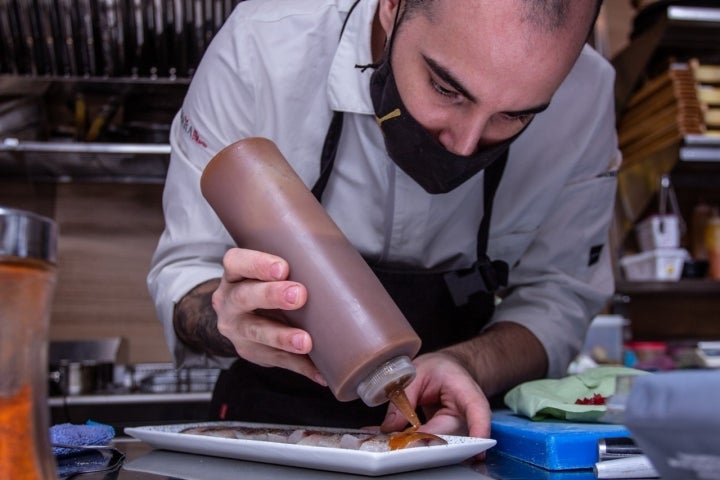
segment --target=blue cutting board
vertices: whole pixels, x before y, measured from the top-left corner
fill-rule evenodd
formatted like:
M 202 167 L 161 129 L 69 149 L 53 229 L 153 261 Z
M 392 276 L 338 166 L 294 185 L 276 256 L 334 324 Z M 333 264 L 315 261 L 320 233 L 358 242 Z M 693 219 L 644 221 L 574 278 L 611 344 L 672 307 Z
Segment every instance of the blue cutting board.
M 589 423 L 570 422 L 559 420 L 533 421 L 525 417 L 518 416 L 507 410 L 493 411 L 491 426 L 491 436 L 497 443 L 493 450 L 549 470 L 591 469 L 598 460 L 597 443 L 599 438 L 629 437 L 630 433 L 624 426 L 615 424 Z

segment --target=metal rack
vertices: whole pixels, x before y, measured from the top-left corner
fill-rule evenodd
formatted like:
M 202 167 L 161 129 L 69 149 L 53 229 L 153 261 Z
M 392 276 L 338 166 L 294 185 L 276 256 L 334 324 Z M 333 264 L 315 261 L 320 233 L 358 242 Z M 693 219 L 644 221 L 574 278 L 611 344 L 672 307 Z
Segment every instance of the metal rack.
M 166 174 L 170 150 L 169 144 L 105 143 L 45 142 L 21 141 L 15 138 L 5 138 L 0 145 L 0 168 L 7 177 L 21 177 L 38 181 L 51 181 L 64 182 L 79 181 L 145 183 L 162 183 Z M 10 154 L 3 161 L 2 153 Z
M 3 178 L 48 182 L 73 182 L 77 181 L 163 183 L 169 161 L 169 131 L 172 120 L 179 109 L 187 86 L 187 82 L 115 79 L 99 81 L 88 79 L 69 81 L 65 79 L 43 79 L 31 77 L 5 76 L 0 78 L 0 173 Z
M 241 0 L 0 0 L 0 177 L 37 181 L 66 182 L 82 181 L 163 183 L 169 160 L 169 129 L 202 54 L 231 11 Z
M 63 77 L 189 78 L 210 41 L 239 0 L 0 0 L 0 73 L 20 75 Z

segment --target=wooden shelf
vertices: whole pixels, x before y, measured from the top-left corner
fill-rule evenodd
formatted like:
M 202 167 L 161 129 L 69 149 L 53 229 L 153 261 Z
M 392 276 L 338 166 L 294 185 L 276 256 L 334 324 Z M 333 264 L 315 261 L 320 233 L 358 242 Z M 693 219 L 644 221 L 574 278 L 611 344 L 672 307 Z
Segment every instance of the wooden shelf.
M 720 298 L 720 281 L 715 281 L 711 279 L 682 279 L 676 282 L 666 282 L 650 281 L 644 282 L 622 281 L 616 282 L 616 293 L 631 295 L 662 294 L 676 294 L 686 296 L 699 295 L 697 296 L 716 295 Z
M 654 2 L 653 6 L 644 8 L 634 20 L 630 44 L 612 60 L 616 70 L 615 98 L 618 118 L 622 118 L 628 106 L 629 100 L 646 79 L 653 78 L 665 71 L 672 62 L 685 62 L 696 58 L 703 64 L 720 64 L 720 7 L 698 8 L 685 5 L 669 5 L 664 2 Z M 681 239 L 681 245 L 687 249 L 694 244 L 692 225 L 694 207 L 701 202 L 712 206 L 720 205 L 720 161 L 715 161 L 715 152 L 707 153 L 705 146 L 715 146 L 714 140 L 705 138 L 684 138 L 685 142 L 662 149 L 643 158 L 623 177 L 619 176 L 619 190 L 629 202 L 616 210 L 616 226 L 619 233 L 617 250 L 637 251 L 630 227 L 649 213 L 658 212 L 656 193 L 651 187 L 660 174 L 669 173 L 678 201 L 680 214 L 688 225 L 688 230 Z M 638 340 L 720 340 L 720 281 L 705 279 L 682 279 L 676 282 L 636 282 L 617 280 L 615 298 L 612 309 L 630 320 L 632 338 Z M 688 145 L 699 147 L 692 151 L 681 150 Z M 707 160 L 690 162 L 687 158 L 702 158 Z
M 660 340 L 664 341 L 701 340 L 720 340 L 720 282 L 709 279 L 682 279 L 676 282 L 634 282 L 620 281 L 616 283 L 616 294 L 613 308 L 615 312 L 623 315 L 631 321 L 631 337 L 636 340 Z

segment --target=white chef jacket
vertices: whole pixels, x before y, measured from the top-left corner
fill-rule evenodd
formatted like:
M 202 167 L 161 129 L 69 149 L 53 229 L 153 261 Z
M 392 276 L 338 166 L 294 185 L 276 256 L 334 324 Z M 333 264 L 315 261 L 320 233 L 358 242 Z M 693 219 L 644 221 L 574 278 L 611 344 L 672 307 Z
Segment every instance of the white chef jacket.
M 335 165 L 323 197 L 323 205 L 347 237 L 369 261 L 402 264 L 436 270 L 466 268 L 476 260 L 476 238 L 483 210 L 483 172 L 446 194 L 429 195 L 389 159 L 374 114 L 368 87 L 372 69 L 363 71 L 355 66 L 371 63 L 370 31 L 378 0 L 362 0 L 350 16 L 341 39 L 340 30 L 354 0 L 255 0 L 239 4 L 211 43 L 198 68 L 171 131 L 171 158 L 163 199 L 166 225 L 153 258 L 148 284 L 177 365 L 227 365 L 230 359 L 213 359 L 188 351 L 175 337 L 172 324 L 173 306 L 194 286 L 222 275 L 221 258 L 234 243 L 200 193 L 199 180 L 204 167 L 218 150 L 244 137 L 260 136 L 272 139 L 306 184 L 311 187 L 319 176 L 320 153 L 333 110 L 344 111 L 344 126 Z M 581 347 L 589 321 L 606 303 L 614 288 L 607 244 L 597 256 L 599 246 L 606 245 L 620 158 L 614 126 L 613 69 L 598 53 L 586 46 L 570 74 L 555 95 L 547 111 L 540 113 L 510 148 L 509 160 L 495 198 L 488 248 L 489 258 L 510 264 L 509 287 L 491 322 L 513 321 L 532 330 L 547 351 L 550 376 L 561 376 Z

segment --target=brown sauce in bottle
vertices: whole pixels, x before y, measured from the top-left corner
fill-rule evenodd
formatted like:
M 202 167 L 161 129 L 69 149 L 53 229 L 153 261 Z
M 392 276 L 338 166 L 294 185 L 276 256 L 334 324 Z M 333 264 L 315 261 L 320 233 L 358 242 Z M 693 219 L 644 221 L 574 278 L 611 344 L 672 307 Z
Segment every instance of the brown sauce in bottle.
M 387 388 L 387 396 L 392 403 L 408 421 L 411 425 L 408 429 L 392 434 L 389 439 L 389 444 L 390 450 L 396 450 L 408 447 L 411 443 L 422 440 L 427 440 L 437 444 L 442 443 L 448 443 L 443 439 L 433 434 L 417 431 L 421 424 L 419 419 L 408 399 L 402 386 L 398 384 L 394 384 Z

